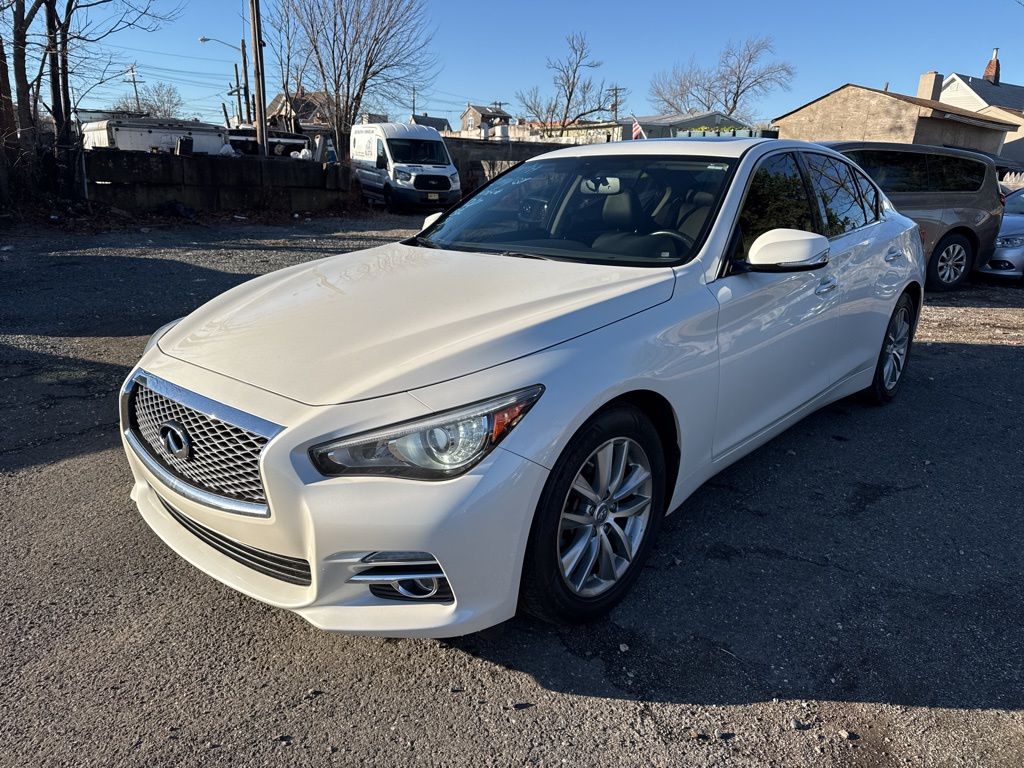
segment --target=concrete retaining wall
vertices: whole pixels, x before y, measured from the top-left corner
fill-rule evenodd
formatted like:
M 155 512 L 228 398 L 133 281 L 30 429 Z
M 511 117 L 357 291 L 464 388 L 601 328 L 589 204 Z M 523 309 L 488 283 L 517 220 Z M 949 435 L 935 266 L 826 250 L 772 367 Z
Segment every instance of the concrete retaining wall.
M 300 212 L 329 210 L 336 207 L 348 196 L 349 168 L 335 164 L 324 164 L 288 159 L 246 157 L 182 156 L 113 150 L 98 150 L 85 153 L 85 165 L 90 199 L 132 211 L 150 211 L 175 202 L 199 211 L 231 211 L 271 209 Z

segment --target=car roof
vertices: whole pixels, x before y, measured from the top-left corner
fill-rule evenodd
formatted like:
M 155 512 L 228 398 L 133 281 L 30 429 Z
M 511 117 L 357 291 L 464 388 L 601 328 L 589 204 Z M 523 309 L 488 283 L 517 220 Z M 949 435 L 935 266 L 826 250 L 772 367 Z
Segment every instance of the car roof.
M 352 133 L 360 133 L 364 128 L 374 132 L 381 131 L 387 139 L 394 138 L 438 140 L 440 135 L 434 127 L 402 123 L 369 123 L 353 126 Z
M 838 152 L 857 150 L 897 151 L 924 154 L 944 155 L 978 160 L 994 165 L 994 160 L 987 155 L 969 150 L 931 145 L 911 144 L 892 142 L 846 141 L 830 141 L 822 144 Z
M 568 146 L 531 159 L 569 157 L 643 155 L 661 155 L 738 158 L 754 147 L 766 144 L 782 146 L 790 145 L 813 146 L 803 142 L 780 141 L 775 139 L 718 137 L 710 138 L 654 139 Z

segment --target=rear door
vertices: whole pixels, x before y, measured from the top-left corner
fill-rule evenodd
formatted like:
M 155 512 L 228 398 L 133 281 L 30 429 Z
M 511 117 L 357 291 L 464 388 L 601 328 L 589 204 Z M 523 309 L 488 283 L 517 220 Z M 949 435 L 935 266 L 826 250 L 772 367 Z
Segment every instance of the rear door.
M 714 445 L 715 455 L 721 457 L 814 399 L 829 386 L 831 361 L 835 345 L 839 300 L 831 264 L 812 271 L 785 273 L 747 272 L 727 264 L 723 275 L 710 285 L 719 303 L 720 388 Z M 755 239 L 769 230 L 781 228 L 815 231 L 816 221 L 809 190 L 794 151 L 775 153 L 763 159 L 751 177 L 732 240 L 731 261 L 742 263 Z
M 830 155 L 806 152 L 803 156 L 820 213 L 823 234 L 830 239 L 830 261 L 834 269 L 840 303 L 830 381 L 836 383 L 875 365 L 885 327 L 895 300 L 895 293 L 903 283 L 909 267 L 909 257 L 900 247 L 903 224 L 883 219 L 879 191 L 860 171 L 845 161 Z

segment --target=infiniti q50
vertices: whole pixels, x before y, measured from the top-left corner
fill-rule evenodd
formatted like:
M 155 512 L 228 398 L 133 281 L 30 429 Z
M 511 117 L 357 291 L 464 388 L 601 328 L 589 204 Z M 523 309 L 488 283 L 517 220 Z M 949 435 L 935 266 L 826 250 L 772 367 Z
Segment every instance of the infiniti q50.
M 654 140 L 565 148 L 530 160 L 501 175 L 405 241 L 307 263 L 253 279 L 157 331 L 121 391 L 122 436 L 134 479 L 132 497 L 149 526 L 178 554 L 218 580 L 260 600 L 295 611 L 318 627 L 335 631 L 404 636 L 448 636 L 472 632 L 508 619 L 521 609 L 559 623 L 593 620 L 623 599 L 640 575 L 663 518 L 706 480 L 822 405 L 857 392 L 886 404 L 901 388 L 922 299 L 924 268 L 919 232 L 856 165 L 825 147 L 797 142 L 746 140 Z

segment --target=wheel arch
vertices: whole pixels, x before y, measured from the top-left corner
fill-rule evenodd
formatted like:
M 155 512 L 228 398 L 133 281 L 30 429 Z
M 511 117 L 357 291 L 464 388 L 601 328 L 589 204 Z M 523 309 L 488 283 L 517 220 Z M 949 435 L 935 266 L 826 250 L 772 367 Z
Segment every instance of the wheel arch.
M 678 416 L 670 402 L 664 395 L 649 389 L 636 389 L 619 394 L 596 410 L 594 415 L 620 404 L 629 404 L 639 409 L 647 416 L 658 433 L 665 453 L 666 479 L 666 504 L 671 503 L 681 466 L 681 431 Z
M 960 225 L 953 228 L 943 233 L 937 240 L 933 252 L 929 255 L 929 259 L 934 258 L 939 251 L 939 247 L 946 238 L 951 235 L 958 235 L 966 238 L 971 245 L 972 249 L 972 269 L 980 253 L 980 240 L 977 234 L 973 230 L 968 227 Z

